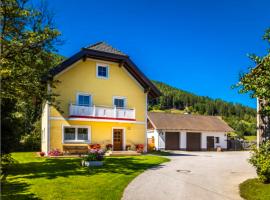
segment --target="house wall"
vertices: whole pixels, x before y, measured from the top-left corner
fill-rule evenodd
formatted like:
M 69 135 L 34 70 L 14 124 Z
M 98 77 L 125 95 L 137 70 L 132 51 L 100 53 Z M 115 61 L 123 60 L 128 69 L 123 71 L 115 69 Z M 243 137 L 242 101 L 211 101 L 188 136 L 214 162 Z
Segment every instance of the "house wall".
M 219 143 L 215 143 L 215 147 L 216 149 L 219 145 L 222 149 L 227 149 L 227 134 L 224 132 L 208 132 L 202 131 L 201 134 L 201 148 L 202 150 L 206 150 L 207 148 L 207 136 L 210 136 L 219 137 Z M 155 144 L 156 149 L 165 149 L 165 145 L 166 131 L 161 131 L 159 131 L 155 129 L 151 134 L 149 132 L 148 134 L 149 138 L 150 136 L 154 136 L 156 141 L 157 140 L 158 140 L 158 144 Z M 186 150 L 187 146 L 186 147 L 187 139 L 187 133 L 186 131 L 178 130 L 173 130 L 171 131 L 167 131 L 168 132 L 179 132 L 180 136 L 180 140 L 179 145 L 180 143 L 179 149 L 184 150 Z M 200 131 L 195 131 L 198 132 Z
M 227 149 L 227 134 L 225 132 L 202 132 L 201 144 L 201 148 L 203 149 L 207 149 L 207 136 L 210 136 L 219 137 L 219 142 L 221 143 L 215 143 L 215 147 L 216 149 L 219 145 L 222 149 Z M 226 136 L 224 135 L 226 134 Z
M 113 128 L 124 129 L 123 146 L 130 144 L 134 147 L 134 145 L 139 144 L 144 144 L 146 147 L 145 139 L 145 135 L 146 131 L 145 124 L 127 123 L 105 122 L 87 121 L 77 120 L 79 121 L 71 120 L 51 120 L 50 129 L 51 134 L 50 141 L 50 150 L 57 149 L 63 152 L 63 146 L 65 143 L 63 140 L 63 126 L 77 126 L 88 127 L 90 130 L 90 143 L 94 144 L 95 143 L 102 144 L 100 145 L 104 148 L 106 144 L 113 144 L 113 139 L 112 141 L 113 133 Z M 82 146 L 87 146 L 87 143 L 79 143 L 75 145 Z
M 79 92 L 87 93 L 92 95 L 92 101 L 93 105 L 113 106 L 113 96 L 119 96 L 126 97 L 127 101 L 127 108 L 136 108 L 136 121 L 146 121 L 146 93 L 144 93 L 144 90 L 130 74 L 126 71 L 124 67 L 119 67 L 118 63 L 104 61 L 98 60 L 88 59 L 85 61 L 80 61 L 76 63 L 67 70 L 66 70 L 55 77 L 55 80 L 59 81 L 59 84 L 57 84 L 55 89 L 52 89 L 52 92 L 61 95 L 56 99 L 60 101 L 60 108 L 63 113 L 62 113 L 54 107 L 51 107 L 51 116 L 58 117 L 66 117 L 69 115 L 68 111 L 69 103 L 76 103 L 76 94 Z M 98 78 L 96 76 L 96 67 L 97 63 L 109 65 L 109 75 L 108 79 Z
M 48 119 L 49 115 L 49 110 L 48 103 L 45 103 L 44 107 L 43 105 L 43 110 L 41 118 L 41 151 L 44 152 L 48 152 L 48 139 L 49 123 Z
M 144 144 L 146 150 L 147 137 L 146 139 L 147 99 L 147 94 L 134 78 L 122 67 L 121 68 L 118 63 L 89 59 L 85 60 L 87 61 L 79 61 L 56 76 L 55 78 L 59 83 L 56 84 L 56 88 L 52 88 L 52 92 L 59 95 L 57 99 L 59 103 L 60 110 L 50 105 L 49 112 L 50 114 L 48 123 L 50 128 L 47 132 L 50 134 L 44 138 L 48 138 L 49 144 L 44 140 L 42 144 L 42 149 L 46 152 L 55 149 L 63 150 L 63 141 L 62 128 L 64 125 L 87 126 L 91 128 L 91 139 L 90 143 L 98 143 L 104 145 L 112 143 L 112 127 L 121 127 L 125 129 L 125 134 L 124 143 L 133 145 L 138 144 Z M 78 92 L 87 93 L 92 96 L 92 105 L 113 106 L 113 97 L 118 96 L 125 97 L 127 101 L 127 108 L 135 108 L 135 112 L 136 122 L 130 122 L 118 120 L 111 120 L 87 119 L 83 118 L 72 120 L 69 117 L 69 103 L 76 103 L 76 95 Z M 96 67 L 97 63 L 109 65 L 109 79 L 96 78 Z M 87 143 L 75 144 L 79 146 L 87 146 Z M 50 147 L 46 149 L 46 143 Z

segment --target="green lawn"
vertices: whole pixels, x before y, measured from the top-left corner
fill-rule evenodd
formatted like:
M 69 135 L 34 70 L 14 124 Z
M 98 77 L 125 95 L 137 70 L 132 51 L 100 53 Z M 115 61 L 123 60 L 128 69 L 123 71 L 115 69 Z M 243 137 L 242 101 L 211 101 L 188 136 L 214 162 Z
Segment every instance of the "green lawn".
M 18 162 L 9 171 L 6 183 L 2 183 L 2 192 L 1 196 L 3 200 L 8 199 L 16 200 L 27 199 L 51 199 L 55 200 L 60 199 L 92 199 L 121 199 L 124 189 L 132 179 L 148 168 L 155 167 L 163 167 L 157 165 L 169 161 L 167 158 L 155 156 L 150 156 L 110 157 L 105 159 L 103 167 L 93 168 L 90 169 L 80 166 L 80 158 L 59 158 L 53 159 L 36 157 L 35 153 L 14 153 L 13 156 Z
M 265 184 L 261 183 L 258 179 L 249 179 L 244 182 L 240 184 L 240 196 L 247 200 L 269 200 L 270 198 L 270 184 Z
M 256 141 L 257 140 L 257 136 L 244 136 L 244 139 L 248 141 Z

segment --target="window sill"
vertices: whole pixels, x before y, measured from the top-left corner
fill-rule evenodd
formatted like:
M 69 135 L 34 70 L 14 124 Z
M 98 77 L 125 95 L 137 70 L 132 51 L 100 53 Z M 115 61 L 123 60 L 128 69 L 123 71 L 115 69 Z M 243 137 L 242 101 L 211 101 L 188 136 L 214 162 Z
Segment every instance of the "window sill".
M 84 141 L 72 140 L 74 141 L 68 140 L 70 141 L 64 141 L 63 144 L 90 144 L 90 141 L 86 140 L 88 141 Z

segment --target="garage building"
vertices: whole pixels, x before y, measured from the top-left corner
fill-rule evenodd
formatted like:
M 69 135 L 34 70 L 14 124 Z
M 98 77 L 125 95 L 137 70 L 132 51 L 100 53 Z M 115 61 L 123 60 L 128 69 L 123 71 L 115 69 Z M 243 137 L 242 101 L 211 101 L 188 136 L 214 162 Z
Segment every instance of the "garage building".
M 189 115 L 191 114 L 178 114 L 155 112 L 149 112 L 148 115 L 147 131 L 147 135 L 148 141 L 153 142 L 156 149 L 159 150 L 165 149 L 166 150 L 186 150 L 191 151 L 210 150 L 214 150 L 219 147 L 223 149 L 227 149 L 227 136 L 228 132 L 234 131 L 221 117 L 215 116 Z

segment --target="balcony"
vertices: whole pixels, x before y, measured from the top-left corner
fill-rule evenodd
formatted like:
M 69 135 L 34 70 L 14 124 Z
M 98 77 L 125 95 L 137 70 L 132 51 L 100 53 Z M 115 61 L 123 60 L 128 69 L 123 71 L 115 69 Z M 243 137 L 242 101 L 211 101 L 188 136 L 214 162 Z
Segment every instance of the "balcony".
M 90 118 L 105 119 L 124 120 L 135 120 L 135 109 L 124 108 L 120 108 L 104 106 L 81 106 L 73 104 L 70 104 L 69 107 L 69 113 L 70 117 L 79 117 Z

